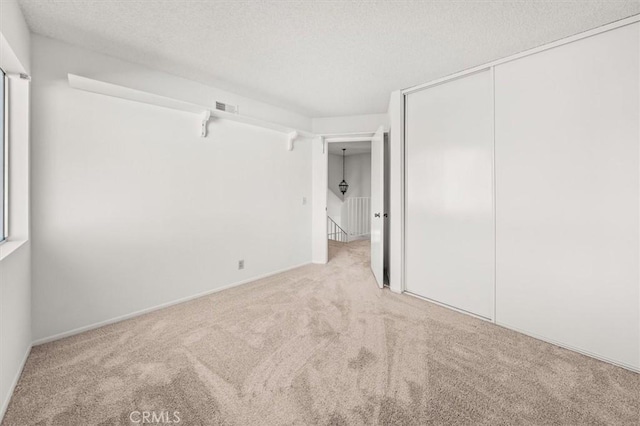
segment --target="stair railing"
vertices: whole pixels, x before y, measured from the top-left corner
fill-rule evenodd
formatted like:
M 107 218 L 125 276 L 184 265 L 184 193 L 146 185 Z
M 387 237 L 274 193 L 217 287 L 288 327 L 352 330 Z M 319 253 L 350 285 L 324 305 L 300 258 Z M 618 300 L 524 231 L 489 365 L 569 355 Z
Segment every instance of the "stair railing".
M 363 237 L 367 237 L 370 235 L 371 223 L 371 199 L 368 197 L 349 197 L 344 201 L 342 213 L 342 218 L 344 218 L 343 225 L 345 225 L 350 241 Z
M 331 217 L 327 216 L 327 220 L 328 238 L 330 240 L 341 242 L 348 242 L 348 236 L 347 232 L 342 229 Z

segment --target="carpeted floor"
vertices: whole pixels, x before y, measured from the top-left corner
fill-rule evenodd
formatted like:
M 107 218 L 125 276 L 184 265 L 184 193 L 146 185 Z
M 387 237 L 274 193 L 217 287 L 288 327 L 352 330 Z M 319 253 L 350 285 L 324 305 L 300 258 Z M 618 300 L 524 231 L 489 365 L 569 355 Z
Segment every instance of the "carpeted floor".
M 367 240 L 340 247 L 332 245 L 332 259 L 327 266 L 312 265 L 59 341 L 34 347 L 4 419 L 4 425 L 52 424 L 56 425 L 131 424 L 130 412 L 153 411 L 163 419 L 175 421 L 174 410 L 184 425 L 357 425 L 361 424 L 428 425 L 640 425 L 640 375 L 405 295 L 378 290 L 369 269 Z M 134 413 L 132 420 L 142 421 L 142 414 Z

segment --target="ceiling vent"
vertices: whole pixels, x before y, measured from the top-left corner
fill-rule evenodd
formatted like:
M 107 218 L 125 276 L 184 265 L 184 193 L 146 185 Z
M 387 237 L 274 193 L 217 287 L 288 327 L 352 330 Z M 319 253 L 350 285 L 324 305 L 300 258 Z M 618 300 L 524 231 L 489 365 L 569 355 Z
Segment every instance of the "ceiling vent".
M 234 105 L 227 104 L 220 102 L 216 102 L 216 107 L 215 105 L 216 110 L 222 111 L 235 114 L 238 114 L 238 106 Z

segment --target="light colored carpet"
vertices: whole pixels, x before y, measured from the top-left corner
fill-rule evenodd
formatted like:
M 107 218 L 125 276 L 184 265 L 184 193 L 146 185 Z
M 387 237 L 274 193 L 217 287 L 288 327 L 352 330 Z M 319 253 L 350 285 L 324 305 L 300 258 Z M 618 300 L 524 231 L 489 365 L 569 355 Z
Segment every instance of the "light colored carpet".
M 411 425 L 640 425 L 640 375 L 405 295 L 378 290 L 369 269 L 367 241 L 341 246 L 332 245 L 332 259 L 327 266 L 312 265 L 59 341 L 33 348 L 4 420 L 5 425 L 52 424 L 56 425 L 129 424 L 131 411 L 179 411 L 180 424 L 191 425 L 353 425 L 366 424 Z

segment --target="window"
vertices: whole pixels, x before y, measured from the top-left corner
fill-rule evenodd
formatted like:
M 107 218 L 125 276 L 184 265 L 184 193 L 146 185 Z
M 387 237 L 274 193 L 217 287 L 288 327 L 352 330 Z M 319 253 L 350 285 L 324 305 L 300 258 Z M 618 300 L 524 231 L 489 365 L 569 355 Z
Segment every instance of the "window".
M 8 146 L 6 115 L 7 105 L 7 87 L 6 83 L 7 79 L 5 72 L 0 68 L 1 75 L 0 82 L 0 243 L 6 240 L 8 231 L 8 223 L 7 219 L 8 215 Z

